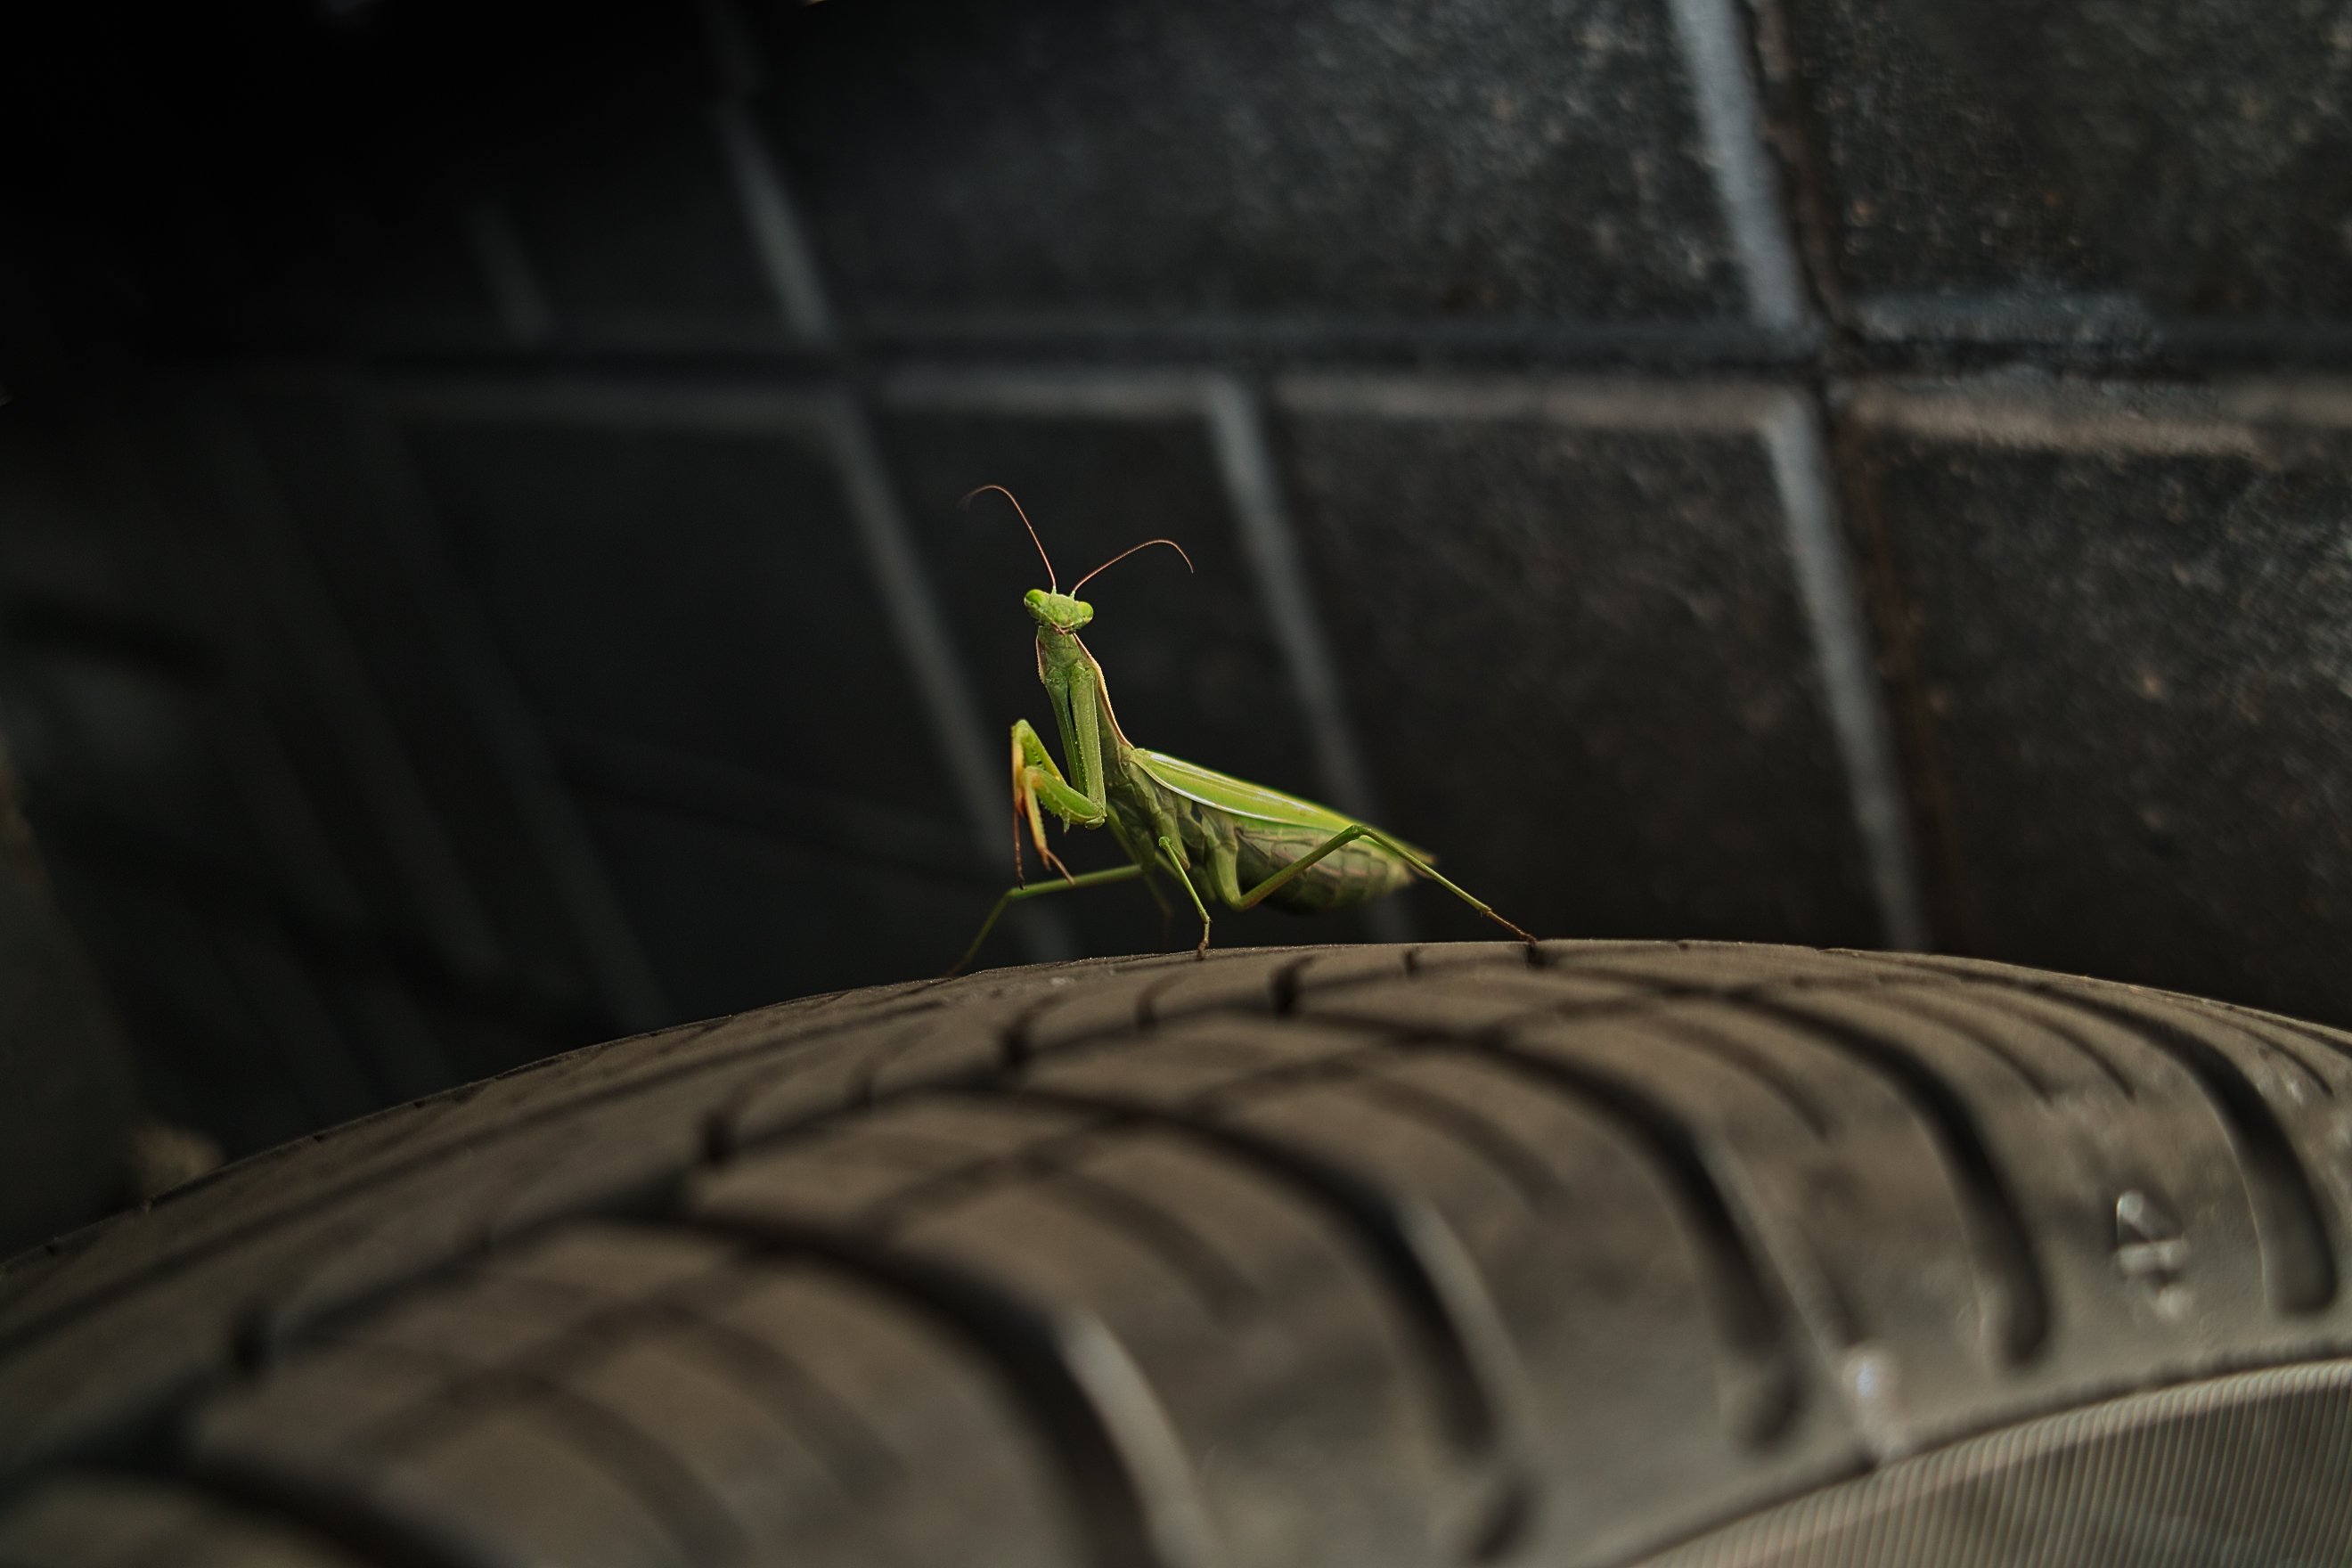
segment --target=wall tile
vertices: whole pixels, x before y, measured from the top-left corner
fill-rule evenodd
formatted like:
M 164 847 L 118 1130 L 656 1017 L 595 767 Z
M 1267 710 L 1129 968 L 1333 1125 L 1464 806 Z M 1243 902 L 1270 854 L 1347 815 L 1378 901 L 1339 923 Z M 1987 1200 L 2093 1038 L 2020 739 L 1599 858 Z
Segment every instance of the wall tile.
M 862 322 L 1042 312 L 1056 319 L 1229 313 L 1488 321 L 1736 315 L 1741 298 L 1665 6 L 1626 0 L 1580 0 L 1539 8 L 1481 0 L 1433 8 L 1388 0 L 1168 7 L 859 4 L 782 12 L 771 33 L 779 82 L 768 106 L 842 300 Z
M 823 850 L 672 812 L 590 796 L 584 805 L 589 827 L 682 1018 L 708 1017 L 829 990 L 921 977 L 944 972 L 969 940 L 989 901 L 962 881 L 921 877 L 843 859 Z M 1019 962 L 1000 952 L 993 962 Z
M 1947 868 L 1956 865 L 1967 943 L 1985 955 L 2214 994 L 2344 1024 L 2352 1016 L 2352 437 L 2335 429 L 2244 415 L 2226 398 L 2179 389 L 2056 393 L 1983 385 L 1866 396 L 1855 411 L 1885 542 L 1905 597 L 1936 768 L 1948 803 Z
M 531 417 L 527 409 L 509 418 L 408 420 L 408 441 L 447 534 L 451 552 L 535 709 L 551 732 L 579 730 L 716 760 L 819 790 L 865 795 L 946 820 L 961 820 L 909 677 L 879 619 L 841 617 L 840 603 L 871 603 L 874 595 L 829 458 L 814 435 L 785 428 L 755 432 Z
M 775 297 L 764 278 L 709 116 L 694 106 L 668 106 L 660 115 L 640 112 L 614 123 L 599 120 L 516 162 L 506 189 L 521 261 L 544 298 L 550 332 L 557 342 L 680 349 L 730 348 L 782 342 L 787 336 Z
M 1869 0 L 1790 0 L 1804 76 L 1825 141 L 1841 270 L 1863 300 L 1864 322 L 1889 335 L 2116 336 L 2174 317 L 2294 319 L 2352 310 L 2352 12 L 2336 0 L 2278 0 L 2254 15 L 2225 0 L 2083 1 L 2023 5 L 1886 5 Z
M 1878 926 L 1787 552 L 1771 468 L 1754 423 L 1770 409 L 1764 395 L 1736 395 L 1729 420 L 1695 414 L 1705 393 L 1585 384 L 1562 413 L 1540 409 L 1540 391 L 1407 389 L 1402 409 L 1339 384 L 1292 392 L 1281 426 L 1315 590 L 1343 658 L 1342 678 L 1392 826 L 1440 853 L 1448 874 L 1542 936 L 1704 937 L 1868 944 Z M 1492 928 L 1423 894 L 1447 935 L 1485 936 Z

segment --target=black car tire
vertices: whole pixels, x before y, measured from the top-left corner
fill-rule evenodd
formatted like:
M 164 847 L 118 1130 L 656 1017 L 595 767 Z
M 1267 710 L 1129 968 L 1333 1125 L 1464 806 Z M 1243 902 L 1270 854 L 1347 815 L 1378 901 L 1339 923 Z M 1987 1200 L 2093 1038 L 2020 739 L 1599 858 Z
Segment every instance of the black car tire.
M 2222 1004 L 1967 961 L 1717 944 L 1301 948 L 1053 965 L 817 998 L 578 1052 L 262 1154 L 14 1262 L 0 1282 L 0 1563 L 18 1565 L 908 1564 L 1181 1568 L 1670 1563 L 1677 1565 L 2333 1563 L 2352 1560 L 2352 1309 L 2342 1278 L 2352 1199 L 2352 1037 Z

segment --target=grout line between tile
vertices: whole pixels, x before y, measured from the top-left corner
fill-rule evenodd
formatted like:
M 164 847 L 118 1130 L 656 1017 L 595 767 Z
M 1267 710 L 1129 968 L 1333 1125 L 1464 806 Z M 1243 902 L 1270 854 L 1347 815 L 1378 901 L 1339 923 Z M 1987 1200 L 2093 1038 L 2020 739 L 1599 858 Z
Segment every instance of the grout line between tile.
M 375 497 L 383 528 L 439 634 L 443 657 L 460 684 L 476 729 L 510 789 L 537 858 L 552 883 L 590 973 L 586 978 L 621 1028 L 635 1033 L 672 1020 L 668 1002 L 569 792 L 561 782 L 528 702 L 509 671 L 481 614 L 458 587 L 440 541 L 439 522 L 389 409 L 377 393 L 350 399 L 358 463 Z
M 1150 419 L 1202 416 L 1204 378 L 1199 372 L 1150 368 L 1055 367 L 1024 363 L 1016 365 L 946 366 L 915 365 L 894 370 L 879 382 L 879 399 L 894 407 L 980 412 L 1013 416 Z
M 1234 515 L 1244 553 L 1306 717 L 1319 773 L 1334 805 L 1360 818 L 1376 823 L 1381 819 L 1370 773 L 1347 710 L 1337 666 L 1314 604 L 1265 429 L 1264 411 L 1256 395 L 1233 377 L 1216 376 L 1204 381 L 1202 396 L 1213 449 Z M 1390 900 L 1365 907 L 1367 922 L 1380 941 L 1413 941 L 1412 923 L 1402 904 Z
M 884 609 L 914 680 L 979 847 L 992 861 L 1006 847 L 1009 806 L 1004 778 L 989 761 L 991 754 L 976 697 L 959 665 L 946 621 L 932 595 L 864 406 L 845 393 L 831 400 L 828 425 L 858 542 L 877 585 Z M 1031 910 L 1022 925 L 1024 944 L 1036 960 L 1073 956 L 1076 951 L 1063 921 L 1052 910 Z
M 1792 392 L 1761 428 L 1786 523 L 1787 543 L 1808 625 L 1880 919 L 1882 942 L 1897 951 L 1920 951 L 1927 944 L 1928 929 L 1914 845 L 1882 690 L 1864 626 L 1859 592 L 1835 513 L 1821 430 L 1812 404 Z
M 246 410 L 223 393 L 201 394 L 196 412 L 215 483 L 243 541 L 252 577 L 287 634 L 304 655 L 301 677 L 332 725 L 347 764 L 360 782 L 373 818 L 390 844 L 410 896 L 425 917 L 446 963 L 464 974 L 489 973 L 505 967 L 506 958 L 488 915 L 427 798 L 407 749 L 389 719 L 325 585 L 320 581 Z
M 832 402 L 827 423 L 861 551 L 876 581 L 886 615 L 910 667 L 921 700 L 940 738 L 952 781 L 979 843 L 994 851 L 1005 812 L 996 769 L 991 765 L 976 700 L 958 664 L 946 625 L 919 565 L 904 517 L 864 411 L 845 394 Z
M 825 395 L 823 416 L 863 552 L 956 789 L 985 853 L 996 853 L 1006 814 L 992 767 L 977 700 L 959 668 L 951 637 L 919 561 L 874 431 L 872 416 L 853 380 L 852 389 Z M 784 174 L 752 111 L 751 102 L 766 86 L 766 69 L 732 0 L 704 0 L 701 9 L 722 96 L 711 108 L 714 131 L 761 267 L 783 321 L 806 347 L 834 347 L 839 339 L 816 254 Z M 1012 925 L 1031 961 L 1075 957 L 1078 952 L 1060 914 L 1050 909 L 1027 909 Z
M 529 348 L 543 346 L 553 336 L 553 310 L 532 265 L 520 232 L 504 201 L 485 194 L 475 198 L 465 209 L 465 228 L 502 329 L 514 345 Z
M 1781 206 L 1775 171 L 1762 138 L 1764 121 L 1755 85 L 1750 76 L 1745 37 L 1732 0 L 1671 0 L 1670 6 L 1691 81 L 1693 102 L 1727 228 L 1738 258 L 1750 319 L 1769 328 L 1792 329 L 1806 323 L 1810 315 L 1801 268 Z
M 811 345 L 830 342 L 835 336 L 833 318 L 814 254 L 781 169 L 756 126 L 749 103 L 730 99 L 712 106 L 713 129 L 761 271 L 785 322 L 796 336 Z

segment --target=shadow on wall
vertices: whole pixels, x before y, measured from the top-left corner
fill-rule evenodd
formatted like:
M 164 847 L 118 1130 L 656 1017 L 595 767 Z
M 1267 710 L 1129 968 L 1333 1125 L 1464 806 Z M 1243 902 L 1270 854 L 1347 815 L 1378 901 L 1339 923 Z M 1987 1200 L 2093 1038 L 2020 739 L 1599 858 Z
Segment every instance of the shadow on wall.
M 888 5 L 471 10 L 384 1 L 215 26 L 161 14 L 14 56 L 12 404 L 0 410 L 0 708 L 62 906 L 106 978 L 150 1107 L 241 1151 L 613 1033 L 944 967 L 1010 874 L 1003 727 L 1046 720 L 1019 599 L 1037 567 L 1010 520 L 952 507 L 976 483 L 1012 486 L 1066 566 L 1158 533 L 1182 540 L 1201 574 L 1139 561 L 1098 584 L 1094 647 L 1137 741 L 1361 812 L 1440 851 L 1449 872 L 1543 934 L 1937 947 L 2168 985 L 2352 1023 L 2352 396 L 2326 376 L 2352 354 L 2350 120 L 2351 38 L 2314 12 L 2248 35 L 2182 0 L 2147 14 L 2143 58 L 2081 5 L 2017 14 L 1810 0 L 1581 0 L 1570 5 Z M 1169 940 L 1144 894 L 1120 888 L 1024 910 L 988 961 L 1146 950 Z M 1485 934 L 1427 889 L 1364 917 L 1221 919 L 1223 942 Z

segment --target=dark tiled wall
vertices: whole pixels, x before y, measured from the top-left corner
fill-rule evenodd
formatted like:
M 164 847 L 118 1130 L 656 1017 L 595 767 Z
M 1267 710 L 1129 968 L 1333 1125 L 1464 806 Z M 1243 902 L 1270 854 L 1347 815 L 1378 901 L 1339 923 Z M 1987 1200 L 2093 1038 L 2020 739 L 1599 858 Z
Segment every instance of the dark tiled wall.
M 2352 8 L 2296 0 L 2252 25 L 2232 6 L 1591 0 L 1557 4 L 886 5 L 652 10 L 589 57 L 518 48 L 459 98 L 315 138 L 297 178 L 259 188 L 185 159 L 176 217 L 114 226 L 149 299 L 134 367 L 0 412 L 5 717 L 65 895 L 133 1025 L 153 1099 L 242 1148 L 593 1036 L 942 966 L 1008 875 L 1004 725 L 1045 717 L 1017 598 L 1044 571 L 990 480 L 1023 497 L 1066 583 L 1139 538 L 1176 537 L 1091 585 L 1097 648 L 1135 740 L 1367 813 L 1442 852 L 1447 870 L 1541 931 L 1938 947 L 2129 978 L 2352 1022 Z M 1019 910 L 992 961 L 1159 945 L 1160 917 L 1121 889 Z M 1220 918 L 1230 942 L 1484 934 L 1425 888 L 1362 916 Z
M 1166 7 L 966 4 L 927 7 L 918 26 L 904 8 L 845 6 L 780 29 L 782 61 L 764 114 L 803 190 L 844 318 L 855 327 L 953 326 L 975 316 L 1103 324 L 1229 312 L 1337 321 L 1438 317 L 1479 321 L 1711 319 L 1739 313 L 1743 280 L 1709 173 L 1671 7 L 1633 0 L 1547 7 L 1489 0 L 1433 7 L 1393 0 L 1287 0 L 1284 4 Z
M 1932 763 L 1946 794 L 1954 940 L 1983 952 L 2230 996 L 2251 996 L 2305 1016 L 2343 1019 L 2352 1008 L 2352 404 L 2339 392 L 2237 384 L 2192 394 L 2141 387 L 2079 390 L 1871 387 L 1853 409 L 1904 600 Z
M 2337 0 L 2289 0 L 2252 12 L 2224 0 L 2160 0 L 2148 5 L 1891 5 L 1874 0 L 1792 0 L 1789 7 L 1821 130 L 1840 273 L 1864 331 L 1893 336 L 2042 334 L 2144 341 L 2158 331 L 2193 342 L 2352 310 L 2352 14 Z
M 1874 945 L 1883 931 L 1790 548 L 1790 524 L 1771 445 L 1778 427 L 1801 415 L 1780 391 L 1596 382 L 1547 394 L 1516 385 L 1342 379 L 1286 384 L 1278 407 L 1306 560 L 1348 658 L 1348 704 L 1398 830 L 1443 848 L 1496 903 L 1539 930 L 1574 935 L 1725 937 Z M 1478 919 L 1438 910 L 1446 935 L 1481 936 Z

